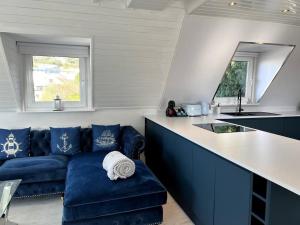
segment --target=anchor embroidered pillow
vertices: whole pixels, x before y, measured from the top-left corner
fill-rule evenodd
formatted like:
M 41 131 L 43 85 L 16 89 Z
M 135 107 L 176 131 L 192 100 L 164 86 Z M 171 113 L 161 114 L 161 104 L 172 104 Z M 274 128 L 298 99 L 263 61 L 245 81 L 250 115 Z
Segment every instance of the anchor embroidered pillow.
M 119 144 L 120 128 L 120 124 L 116 125 L 105 126 L 101 125 L 92 125 L 93 141 L 93 151 L 112 151 L 119 150 Z
M 20 158 L 27 157 L 29 156 L 30 140 L 30 128 L 27 128 L 23 129 L 13 129 L 15 130 L 0 129 L 0 159 L 3 160 L 15 158 Z
M 51 150 L 52 154 L 63 155 L 73 155 L 80 152 L 80 127 L 76 127 L 72 128 L 73 127 L 67 128 L 54 128 L 50 127 L 51 139 Z

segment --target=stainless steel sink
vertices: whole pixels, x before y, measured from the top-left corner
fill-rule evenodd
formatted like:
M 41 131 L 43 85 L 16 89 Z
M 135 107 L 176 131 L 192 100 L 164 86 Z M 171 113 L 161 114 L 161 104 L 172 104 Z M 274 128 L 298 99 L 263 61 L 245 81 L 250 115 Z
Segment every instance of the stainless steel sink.
M 228 113 L 221 113 L 225 115 L 236 116 L 273 116 L 280 115 L 280 114 L 265 112 L 239 112 L 241 113 L 237 112 L 232 112 Z

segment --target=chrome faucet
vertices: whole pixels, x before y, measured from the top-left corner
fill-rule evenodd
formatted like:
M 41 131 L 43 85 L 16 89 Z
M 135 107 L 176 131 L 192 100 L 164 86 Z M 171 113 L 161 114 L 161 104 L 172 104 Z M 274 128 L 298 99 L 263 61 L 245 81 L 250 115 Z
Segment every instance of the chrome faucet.
M 242 110 L 243 112 L 242 103 L 242 89 L 240 88 L 238 92 L 237 101 L 238 99 L 237 108 L 237 113 L 240 114 L 241 114 Z

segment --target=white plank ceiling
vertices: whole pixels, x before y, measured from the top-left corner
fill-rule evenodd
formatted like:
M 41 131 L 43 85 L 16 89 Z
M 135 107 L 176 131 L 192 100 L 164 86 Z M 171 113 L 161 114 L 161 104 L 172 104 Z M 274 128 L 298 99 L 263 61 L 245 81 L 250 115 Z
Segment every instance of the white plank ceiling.
M 275 22 L 279 23 L 296 25 L 300 25 L 300 0 L 207 0 L 199 4 L 190 14 L 198 15 L 202 15 L 224 17 L 229 17 L 241 19 L 245 19 L 254 20 Z
M 96 108 L 127 107 L 157 107 L 160 101 L 176 46 L 185 12 L 181 2 L 174 2 L 162 11 L 156 11 L 126 8 L 123 0 L 103 0 L 98 4 L 93 3 L 93 0 L 0 0 L 0 32 L 65 36 L 74 37 L 93 37 L 94 75 L 93 89 L 94 93 L 94 104 Z M 11 90 L 6 73 L 4 73 L 3 63 L 0 58 L 0 93 L 0 105 L 9 105 L 7 101 L 11 102 L 12 96 L 10 96 Z

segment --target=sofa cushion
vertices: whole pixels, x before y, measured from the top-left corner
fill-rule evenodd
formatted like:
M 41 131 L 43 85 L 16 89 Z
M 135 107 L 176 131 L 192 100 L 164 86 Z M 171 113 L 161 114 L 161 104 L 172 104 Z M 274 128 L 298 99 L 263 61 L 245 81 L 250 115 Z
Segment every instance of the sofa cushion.
M 58 155 L 48 155 L 50 156 L 31 157 L 23 158 L 19 158 L 8 160 L 0 167 L 0 180 L 22 179 L 22 183 L 32 183 L 39 182 L 54 181 L 65 180 L 67 169 L 68 159 L 66 156 Z
M 74 221 L 99 217 L 131 211 L 159 206 L 165 203 L 167 197 L 165 188 L 161 184 L 145 165 L 142 161 L 136 160 L 136 171 L 134 175 L 128 179 L 112 181 L 108 179 L 106 172 L 102 167 L 102 162 L 105 156 L 105 152 L 97 152 L 93 153 L 83 153 L 73 156 L 69 163 L 66 184 L 64 203 L 64 221 Z
M 80 152 L 80 127 L 68 128 L 52 128 L 51 126 L 50 130 L 51 134 L 51 151 L 53 154 L 66 155 L 73 155 Z
M 1 148 L 0 155 L 0 159 L 4 160 L 7 159 L 16 158 L 20 158 L 29 156 L 30 136 L 30 128 L 25 128 L 27 129 L 16 129 L 14 130 L 0 129 L 0 142 Z
M 119 146 L 120 132 L 120 125 L 112 125 L 108 126 L 96 125 L 92 125 L 93 137 L 93 151 L 112 151 L 119 150 L 120 144 Z

